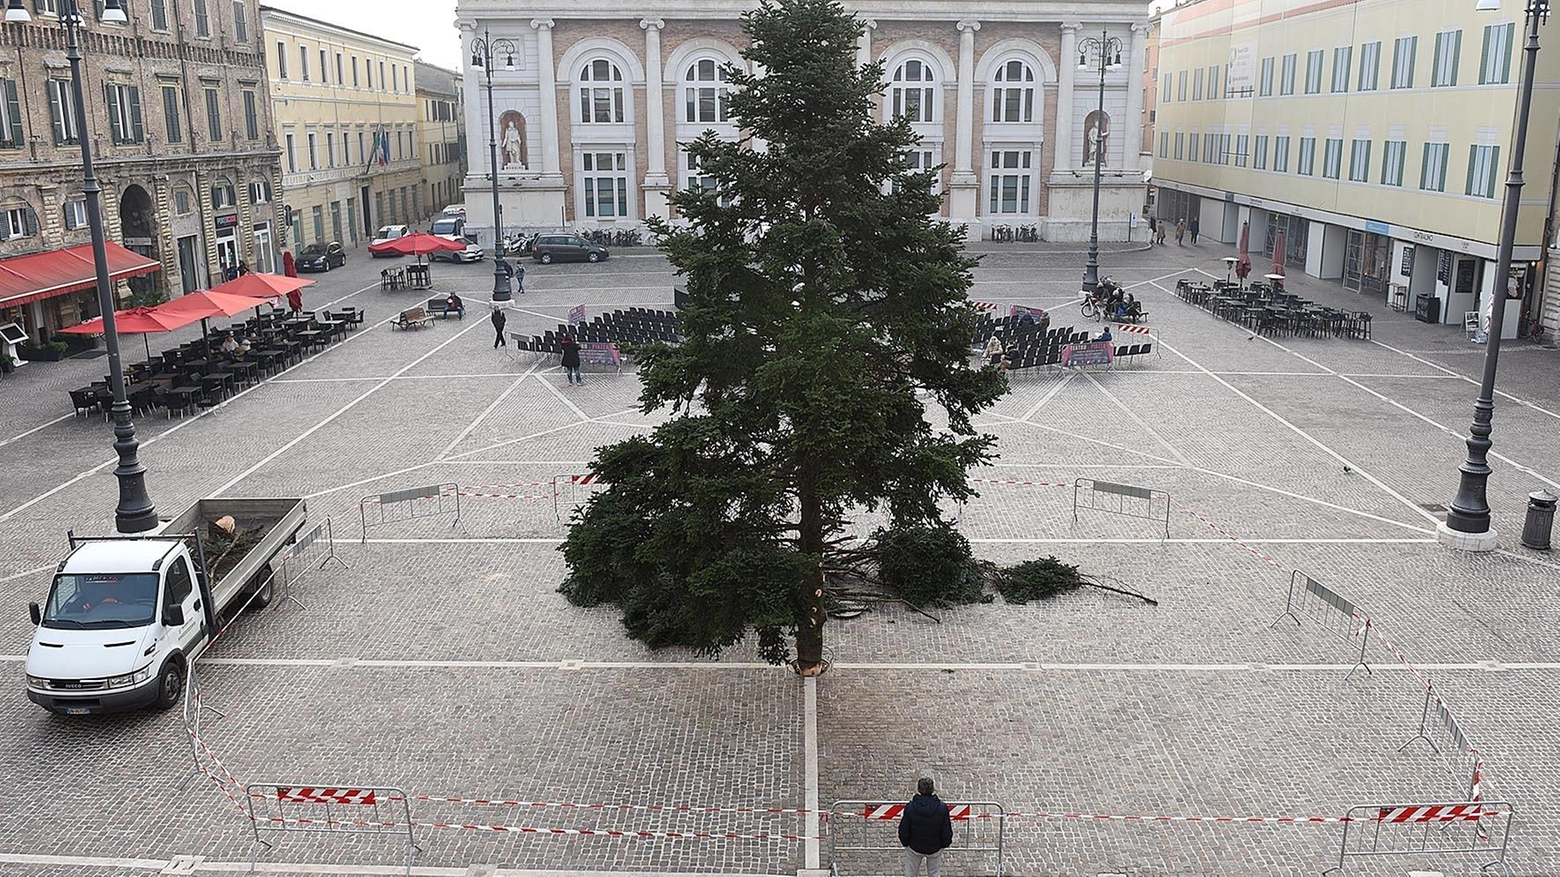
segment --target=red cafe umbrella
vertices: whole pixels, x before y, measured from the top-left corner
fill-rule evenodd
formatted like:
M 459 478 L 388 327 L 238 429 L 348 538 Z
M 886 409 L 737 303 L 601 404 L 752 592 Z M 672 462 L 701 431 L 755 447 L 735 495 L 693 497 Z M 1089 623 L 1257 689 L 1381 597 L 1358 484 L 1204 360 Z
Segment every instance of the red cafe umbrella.
M 422 232 L 414 232 L 404 236 L 378 244 L 371 244 L 369 250 L 371 254 L 385 254 L 390 253 L 418 256 L 419 265 L 424 254 L 440 251 L 464 251 L 467 246 L 464 242 Z
M 1286 238 L 1284 230 L 1279 230 L 1276 234 L 1273 253 L 1273 268 L 1272 273 L 1278 275 L 1285 275 L 1284 265 L 1286 260 Z
M 163 313 L 192 317 L 201 321 L 203 340 L 208 340 L 207 319 L 216 316 L 230 316 L 241 313 L 251 308 L 258 308 L 259 300 L 252 297 L 214 291 L 195 290 L 153 309 Z
M 1235 267 L 1235 274 L 1243 284 L 1252 268 L 1249 252 L 1249 220 L 1243 224 L 1238 250 L 1238 261 Z
M 211 288 L 211 292 L 245 296 L 262 299 L 270 299 L 285 296 L 289 293 L 315 284 L 315 280 L 272 274 L 249 273 Z
M 142 334 L 149 362 L 151 357 L 147 335 L 171 331 L 194 323 L 201 318 L 192 315 L 160 311 L 156 308 L 139 307 L 115 312 L 116 331 L 120 334 Z M 104 333 L 104 321 L 100 316 L 74 326 L 61 329 L 63 333 L 91 335 Z

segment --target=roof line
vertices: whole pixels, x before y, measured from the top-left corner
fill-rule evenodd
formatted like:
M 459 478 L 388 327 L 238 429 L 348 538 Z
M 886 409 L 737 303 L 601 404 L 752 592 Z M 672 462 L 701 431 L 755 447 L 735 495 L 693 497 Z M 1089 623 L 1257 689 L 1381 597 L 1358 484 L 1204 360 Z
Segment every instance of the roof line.
M 261 5 L 259 10 L 263 13 L 270 13 L 330 28 L 345 33 L 408 49 L 414 52 L 422 51 L 420 47 L 400 42 L 360 31 L 327 21 L 271 6 Z

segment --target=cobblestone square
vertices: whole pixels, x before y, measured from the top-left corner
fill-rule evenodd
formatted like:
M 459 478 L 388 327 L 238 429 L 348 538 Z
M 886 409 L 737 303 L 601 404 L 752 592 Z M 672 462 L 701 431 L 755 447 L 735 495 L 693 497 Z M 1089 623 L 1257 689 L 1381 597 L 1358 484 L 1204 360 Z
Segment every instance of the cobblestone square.
M 382 292 L 366 257 L 319 278 L 308 305 L 366 308 L 362 330 L 199 416 L 137 422 L 150 493 L 165 517 L 203 496 L 305 496 L 311 523 L 330 519 L 339 560 L 307 575 L 283 602 L 248 614 L 198 662 L 205 743 L 240 780 L 405 789 L 419 830 L 415 873 L 588 872 L 784 875 L 830 866 L 831 842 L 861 825 L 797 812 L 843 800 L 901 801 L 929 774 L 948 800 L 997 802 L 1006 809 L 1003 873 L 1031 877 L 1312 875 L 1335 863 L 1343 826 L 1053 818 L 1055 814 L 1188 817 L 1338 817 L 1354 805 L 1463 800 L 1467 764 L 1412 744 L 1424 694 L 1387 641 L 1433 681 L 1484 760 L 1484 798 L 1514 806 L 1511 873 L 1532 877 L 1560 874 L 1560 730 L 1556 726 L 1560 564 L 1517 545 L 1527 493 L 1560 480 L 1560 352 L 1514 342 L 1502 356 L 1490 498 L 1503 551 L 1465 556 L 1439 546 L 1433 528 L 1452 496 L 1482 359 L 1454 326 L 1427 326 L 1322 281 L 1294 277 L 1291 292 L 1375 314 L 1374 340 L 1258 338 L 1174 297 L 1176 279 L 1222 277 L 1227 248 L 1209 244 L 1105 253 L 1108 272 L 1145 302 L 1157 351 L 1108 371 L 1015 373 L 1009 394 L 977 422 L 998 439 L 999 459 L 974 473 L 981 495 L 953 514 L 981 557 L 1008 563 L 1048 553 L 1159 600 L 1158 607 L 1094 589 L 1023 607 L 997 602 L 923 614 L 888 606 L 828 626 L 831 670 L 814 684 L 760 663 L 747 643 L 716 659 L 676 650 L 652 652 L 626 636 L 615 610 L 573 608 L 557 593 L 566 516 L 593 488 L 568 485 L 601 444 L 645 432 L 661 415 L 640 413 L 634 373 L 597 372 L 569 387 L 555 361 L 493 346 L 484 301 L 490 264 L 438 266 L 435 292 Z M 108 425 L 70 413 L 65 390 L 102 376 L 102 358 L 31 365 L 0 381 L 0 605 L 0 651 L 14 689 L 0 701 L 0 874 L 159 874 L 177 856 L 198 856 L 197 874 L 247 869 L 250 823 L 194 766 L 180 711 L 64 720 L 27 703 L 19 677 L 32 632 L 24 606 L 45 596 L 67 532 L 108 533 L 116 494 Z M 595 265 L 533 265 L 507 329 L 537 335 L 582 303 L 590 316 L 625 306 L 670 309 L 675 278 L 665 260 L 645 250 Z M 1073 303 L 1082 254 L 1042 245 L 988 251 L 971 298 L 1052 308 L 1052 325 L 1091 328 Z M 406 852 L 389 837 L 296 835 L 259 855 L 270 873 L 391 874 Z M 1295 568 L 1352 599 L 1373 622 L 1364 670 L 1350 676 L 1360 641 L 1279 618 Z M 1172 495 L 1169 524 L 1072 508 L 1078 477 L 1153 487 Z M 380 492 L 447 482 L 460 486 L 460 513 L 364 526 L 359 501 Z M 395 313 L 448 290 L 467 298 L 468 316 L 416 332 L 391 330 Z M 1478 859 L 1399 857 L 1350 866 L 1348 874 L 1477 873 Z M 898 861 L 871 853 L 839 854 L 840 877 L 896 873 Z M 945 875 L 992 874 L 993 855 L 950 856 Z M 704 838 L 529 834 L 519 828 L 716 835 Z

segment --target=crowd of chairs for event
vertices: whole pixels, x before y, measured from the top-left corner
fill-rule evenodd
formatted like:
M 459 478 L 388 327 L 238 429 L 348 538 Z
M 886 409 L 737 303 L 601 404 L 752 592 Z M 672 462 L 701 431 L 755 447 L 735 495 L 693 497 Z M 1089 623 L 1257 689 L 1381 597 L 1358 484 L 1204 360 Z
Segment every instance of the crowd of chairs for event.
M 1205 284 L 1182 279 L 1176 285 L 1177 296 L 1223 319 L 1241 326 L 1256 334 L 1267 336 L 1333 337 L 1370 340 L 1372 315 L 1368 312 L 1343 310 L 1321 305 L 1283 291 L 1281 286 L 1257 281 L 1244 286 L 1237 282 L 1221 281 Z
M 592 322 L 573 325 L 559 324 L 557 329 L 529 337 L 513 335 L 518 350 L 547 354 L 561 354 L 559 343 L 563 333 L 569 333 L 581 344 L 604 344 L 616 346 L 662 342 L 675 344 L 681 341 L 679 318 L 674 312 L 641 308 L 631 308 L 597 316 Z
M 1069 344 L 1080 344 L 1090 341 L 1092 336 L 1088 330 L 1075 331 L 1072 327 L 1046 328 L 1042 331 L 1040 324 L 1015 315 L 995 318 L 985 315 L 978 325 L 971 346 L 982 350 L 994 335 L 1000 336 L 1008 358 L 1010 371 L 1062 365 L 1064 347 Z M 1115 343 L 1123 340 L 1113 338 L 1115 360 L 1130 361 L 1137 357 L 1155 352 L 1152 341 L 1146 340 L 1142 343 Z
M 363 323 L 364 311 L 354 308 L 343 308 L 335 312 L 290 312 L 278 309 L 161 353 L 159 357 L 127 367 L 125 374 L 127 398 L 134 412 L 143 415 L 163 407 L 168 417 L 216 407 L 241 388 L 252 385 L 334 342 Z M 107 417 L 113 400 L 107 377 L 88 386 L 68 391 L 77 416 L 100 413 Z M 246 340 L 249 349 L 224 352 L 221 346 L 228 337 Z

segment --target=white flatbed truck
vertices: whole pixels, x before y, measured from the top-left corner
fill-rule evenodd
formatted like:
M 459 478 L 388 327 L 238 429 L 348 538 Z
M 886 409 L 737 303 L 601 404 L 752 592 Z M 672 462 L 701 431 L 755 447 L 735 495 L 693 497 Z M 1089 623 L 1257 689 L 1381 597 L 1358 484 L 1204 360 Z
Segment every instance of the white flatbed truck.
M 45 709 L 62 715 L 86 715 L 147 707 L 171 708 L 182 698 L 186 667 L 247 604 L 267 605 L 275 594 L 269 563 L 293 541 L 305 521 L 306 507 L 303 499 L 257 498 L 207 498 L 146 534 L 84 538 L 69 534 L 70 552 L 58 565 L 46 603 L 29 606 L 36 629 L 26 660 L 27 697 Z M 218 557 L 208 557 L 207 530 L 222 517 L 232 517 L 241 534 L 257 540 L 244 551 L 234 546 Z

